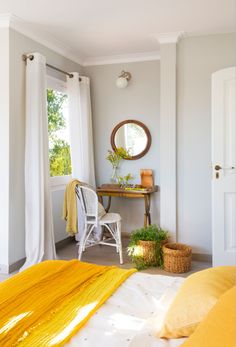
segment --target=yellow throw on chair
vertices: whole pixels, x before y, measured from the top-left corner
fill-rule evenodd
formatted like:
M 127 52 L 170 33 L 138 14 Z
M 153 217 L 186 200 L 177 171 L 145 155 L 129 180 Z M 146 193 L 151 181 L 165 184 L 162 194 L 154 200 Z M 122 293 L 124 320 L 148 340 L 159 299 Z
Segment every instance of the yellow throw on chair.
M 77 200 L 75 190 L 76 186 L 80 183 L 80 181 L 76 179 L 74 179 L 68 184 L 67 185 L 64 197 L 63 212 L 63 219 L 67 220 L 66 227 L 66 231 L 69 235 L 74 236 L 77 232 L 77 217 L 78 219 L 77 212 Z
M 135 269 L 127 270 L 109 266 L 100 266 L 91 264 L 83 263 L 77 260 L 70 261 L 46 261 L 36 265 L 0 284 L 0 347 L 18 346 L 23 347 L 41 346 L 48 347 L 63 346 L 87 321 L 91 316 L 109 297 L 120 285 L 129 276 L 136 271 Z

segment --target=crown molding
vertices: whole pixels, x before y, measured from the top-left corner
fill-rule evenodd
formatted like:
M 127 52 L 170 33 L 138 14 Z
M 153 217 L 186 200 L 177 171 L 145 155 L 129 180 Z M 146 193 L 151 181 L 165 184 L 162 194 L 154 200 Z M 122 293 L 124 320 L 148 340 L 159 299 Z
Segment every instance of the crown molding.
M 72 61 L 81 65 L 83 65 L 83 58 L 74 50 L 48 33 L 40 29 L 16 16 L 9 13 L 0 14 L 0 28 L 10 28 L 32 39 L 41 44 Z
M 10 26 L 10 16 L 12 16 L 8 13 L 0 13 L 0 28 L 9 28 Z
M 179 31 L 177 32 L 172 32 L 166 33 L 154 34 L 150 35 L 155 38 L 159 43 L 159 44 L 176 43 L 182 38 L 184 37 L 185 33 L 184 31 Z
M 160 52 L 158 51 L 152 51 L 150 52 L 139 53 L 129 54 L 117 55 L 107 56 L 103 56 L 91 58 L 87 58 L 83 63 L 83 66 L 92 66 L 101 65 L 116 64 L 123 63 L 140 62 L 149 61 L 160 60 Z
M 0 13 L 0 28 L 10 28 L 30 38 L 59 54 L 82 66 L 90 66 L 114 64 L 125 63 L 148 61 L 160 60 L 160 51 L 154 51 L 139 53 L 106 56 L 90 57 L 84 57 L 81 53 L 57 39 L 48 33 L 28 22 L 10 13 Z M 158 44 L 177 43 L 182 38 L 186 37 L 202 36 L 235 32 L 235 30 L 230 28 L 222 32 L 194 32 L 186 33 L 183 31 L 155 34 L 149 35 L 160 43 Z
M 135 62 L 147 61 L 160 60 L 160 55 L 159 51 L 155 51 L 140 53 L 117 55 L 94 57 L 83 57 L 77 52 L 52 36 L 46 32 L 42 30 L 37 28 L 33 25 L 10 13 L 0 14 L 0 28 L 10 28 L 24 35 L 49 48 L 59 54 L 83 66 L 103 65 L 112 64 Z
M 69 59 L 82 66 L 105 65 L 111 64 L 128 63 L 145 61 L 160 60 L 160 55 L 159 51 L 154 51 L 141 53 L 127 54 L 116 55 L 95 57 L 89 57 L 85 58 L 80 55 L 74 50 L 67 46 L 63 43 L 56 39 L 46 32 L 40 29 L 34 27 L 33 25 L 10 13 L 4 13 L 0 15 L 0 28 L 10 28 L 49 48 L 55 52 Z
M 235 28 L 227 28 L 229 29 L 222 30 L 218 30 L 212 31 L 214 30 L 208 31 L 201 31 L 189 32 L 184 34 L 184 38 L 193 37 L 200 37 L 209 36 L 218 35 L 231 34 L 236 33 L 236 32 Z

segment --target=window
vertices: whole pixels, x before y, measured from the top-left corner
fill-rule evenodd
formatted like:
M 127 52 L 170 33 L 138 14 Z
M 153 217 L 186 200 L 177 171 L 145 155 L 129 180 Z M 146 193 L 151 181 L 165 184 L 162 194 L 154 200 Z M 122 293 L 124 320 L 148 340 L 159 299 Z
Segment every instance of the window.
M 52 185 L 64 184 L 68 183 L 64 180 L 60 180 L 59 177 L 71 175 L 71 161 L 69 139 L 68 112 L 68 98 L 66 88 L 66 83 L 62 81 L 48 76 L 47 81 L 47 101 L 48 123 L 49 147 L 50 177 L 55 178 L 59 178 L 53 180 Z

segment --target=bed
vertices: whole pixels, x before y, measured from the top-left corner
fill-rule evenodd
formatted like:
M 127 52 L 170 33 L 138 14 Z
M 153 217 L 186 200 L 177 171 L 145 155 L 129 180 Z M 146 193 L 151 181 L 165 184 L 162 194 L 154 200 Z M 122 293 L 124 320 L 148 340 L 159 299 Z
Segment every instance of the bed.
M 184 278 L 158 275 L 151 275 L 110 267 L 102 267 L 74 260 L 70 262 L 64 261 L 54 261 L 41 263 L 4 282 L 0 286 L 0 346 L 52 346 L 81 347 L 90 346 L 137 347 L 141 346 L 160 347 L 176 347 L 181 345 L 185 339 L 173 339 L 168 340 L 156 338 L 154 333 L 161 324 L 164 316 L 178 289 L 183 282 Z M 81 325 L 81 329 L 74 329 L 72 334 L 71 324 L 73 325 L 82 308 L 86 308 L 93 303 L 93 308 Z M 59 335 L 62 342 L 61 336 L 70 330 L 70 340 L 68 337 L 66 343 L 57 343 Z M 103 294 L 103 290 L 102 286 L 108 288 L 109 293 Z M 95 280 L 91 280 L 90 272 L 94 272 Z M 89 284 L 83 288 L 85 282 L 83 276 Z M 76 286 L 81 281 L 81 287 Z M 53 338 L 47 338 L 53 333 Z
M 103 305 L 90 319 L 80 332 L 77 333 L 65 347 L 85 347 L 96 346 L 111 347 L 177 347 L 181 345 L 185 339 L 171 339 L 169 340 L 156 338 L 153 331 L 156 330 L 157 324 L 161 324 L 163 318 L 178 289 L 183 282 L 185 278 L 159 275 L 152 275 L 141 273 L 135 273 L 129 277 Z

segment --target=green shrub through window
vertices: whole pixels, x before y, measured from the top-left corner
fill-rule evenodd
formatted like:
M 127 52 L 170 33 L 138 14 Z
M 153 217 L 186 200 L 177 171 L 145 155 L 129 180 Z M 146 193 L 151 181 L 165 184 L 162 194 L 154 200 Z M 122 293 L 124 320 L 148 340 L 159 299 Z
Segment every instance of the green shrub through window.
M 71 161 L 69 141 L 68 116 L 67 98 L 67 94 L 51 89 L 47 89 L 47 101 L 48 123 L 49 145 L 50 176 L 63 176 L 71 174 Z

